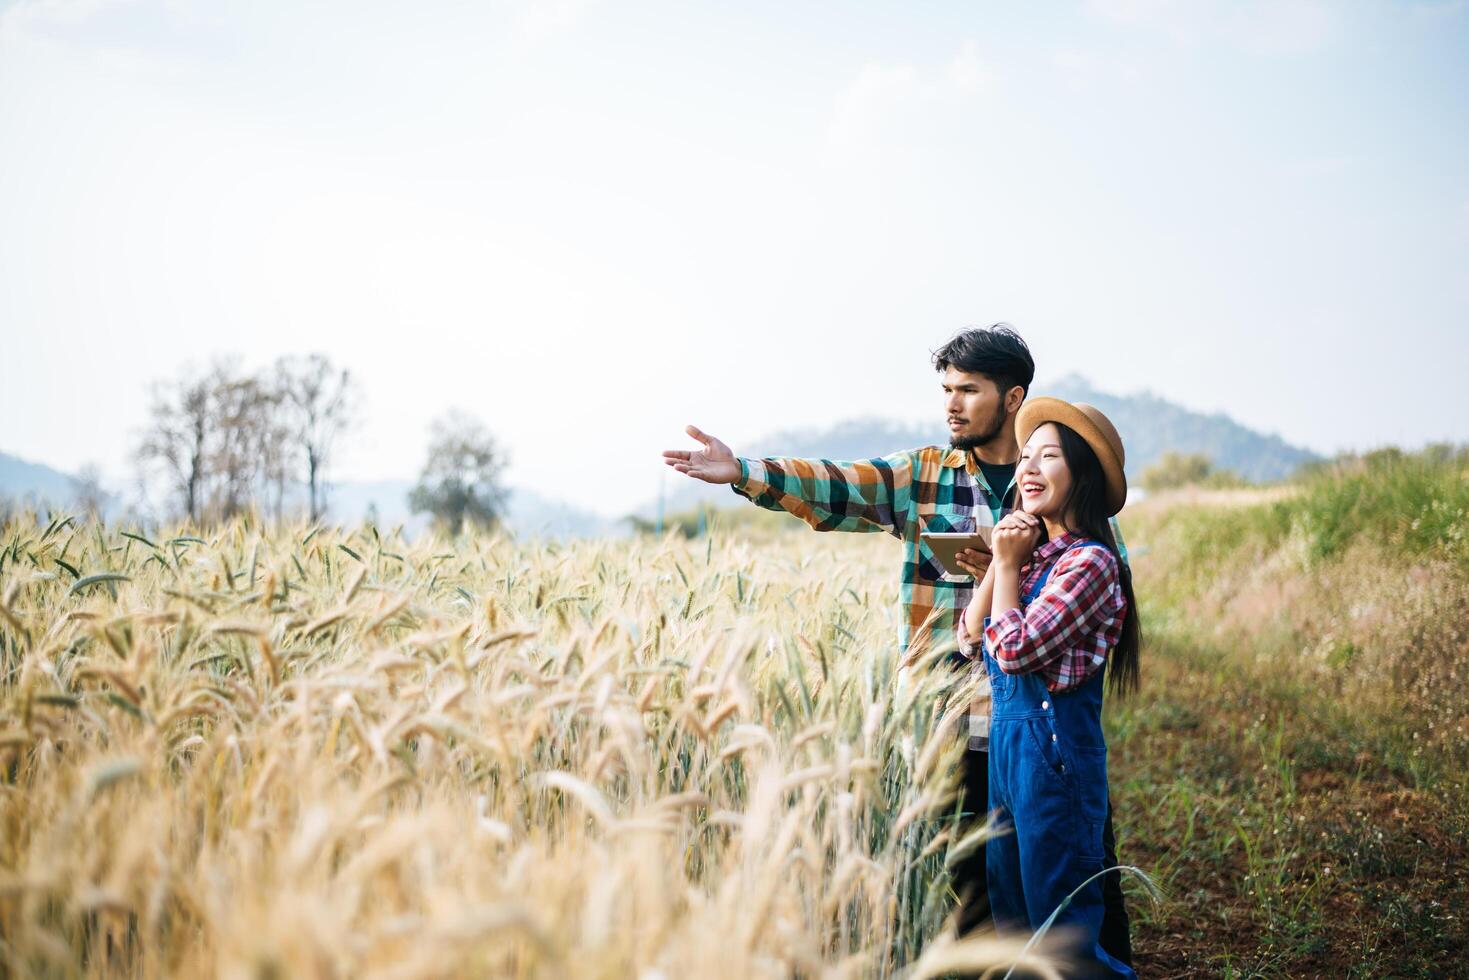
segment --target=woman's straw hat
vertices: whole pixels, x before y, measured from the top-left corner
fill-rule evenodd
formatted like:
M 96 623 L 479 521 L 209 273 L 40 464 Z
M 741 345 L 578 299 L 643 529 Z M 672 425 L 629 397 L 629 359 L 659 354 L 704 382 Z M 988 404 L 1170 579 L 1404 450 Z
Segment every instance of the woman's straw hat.
M 1048 422 L 1055 422 L 1069 427 L 1086 441 L 1100 461 L 1107 482 L 1107 501 L 1110 513 L 1114 515 L 1122 509 L 1127 497 L 1127 483 L 1124 469 L 1125 453 L 1121 438 L 1112 422 L 1096 407 L 1083 403 L 1070 403 L 1053 397 L 1037 397 L 1026 402 L 1017 413 L 1016 430 L 1017 440 L 1023 446 L 1038 427 Z

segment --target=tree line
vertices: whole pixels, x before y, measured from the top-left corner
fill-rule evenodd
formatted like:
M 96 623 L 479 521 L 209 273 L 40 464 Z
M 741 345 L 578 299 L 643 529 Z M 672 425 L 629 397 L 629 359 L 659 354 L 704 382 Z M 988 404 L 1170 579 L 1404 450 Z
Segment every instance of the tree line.
M 253 511 L 279 518 L 302 510 L 314 521 L 322 520 L 328 512 L 329 472 L 351 431 L 359 426 L 363 395 L 355 377 L 324 354 L 282 356 L 264 371 L 243 372 L 234 359 L 221 359 L 202 372 L 190 370 L 152 386 L 148 422 L 133 452 L 144 497 L 163 491 L 166 513 L 202 525 Z M 456 534 L 467 524 L 491 528 L 502 520 L 507 493 L 502 480 L 507 458 L 485 425 L 462 412 L 451 412 L 433 423 L 427 459 L 408 501 L 414 513 L 428 513 L 443 530 Z
M 263 509 L 279 518 L 286 511 L 288 491 L 304 485 L 311 519 L 318 520 L 326 510 L 325 474 L 347 430 L 354 424 L 360 401 L 358 386 L 348 370 L 336 367 L 324 354 L 282 357 L 267 371 L 244 374 L 233 360 L 220 360 L 204 373 L 185 372 L 181 377 L 154 383 L 148 423 L 135 455 L 145 487 L 162 481 L 178 515 L 199 523 L 226 519 L 250 509 Z

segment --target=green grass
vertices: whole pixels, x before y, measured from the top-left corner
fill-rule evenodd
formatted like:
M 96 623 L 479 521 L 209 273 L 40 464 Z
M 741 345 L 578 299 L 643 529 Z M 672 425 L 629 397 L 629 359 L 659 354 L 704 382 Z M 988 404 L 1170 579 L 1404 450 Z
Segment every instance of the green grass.
M 1340 554 L 1352 541 L 1370 536 L 1405 559 L 1445 557 L 1461 562 L 1469 561 L 1469 450 L 1452 450 L 1443 447 L 1410 454 L 1391 448 L 1310 471 L 1301 480 L 1305 492 L 1297 499 L 1278 505 L 1309 541 L 1313 558 L 1324 559 Z
M 1286 495 L 1243 494 L 1202 506 L 1160 497 L 1124 515 L 1126 532 L 1140 545 L 1137 575 L 1148 635 L 1141 696 L 1108 705 L 1113 787 L 1122 860 L 1152 868 L 1172 899 L 1161 907 L 1135 906 L 1135 941 L 1144 975 L 1260 977 L 1437 977 L 1469 975 L 1469 879 L 1469 745 L 1465 699 L 1458 679 L 1469 675 L 1469 553 L 1465 544 L 1469 495 L 1464 453 L 1434 450 L 1412 455 L 1386 451 L 1308 472 Z
M 1441 559 L 1469 565 L 1469 451 L 1427 450 L 1414 454 L 1385 450 L 1359 457 L 1352 457 L 1307 470 L 1290 486 L 1295 492 L 1266 505 L 1234 508 L 1189 508 L 1170 516 L 1174 560 L 1207 571 L 1220 562 L 1250 551 L 1297 547 L 1309 563 L 1322 563 L 1341 556 L 1356 542 L 1370 541 L 1404 560 Z

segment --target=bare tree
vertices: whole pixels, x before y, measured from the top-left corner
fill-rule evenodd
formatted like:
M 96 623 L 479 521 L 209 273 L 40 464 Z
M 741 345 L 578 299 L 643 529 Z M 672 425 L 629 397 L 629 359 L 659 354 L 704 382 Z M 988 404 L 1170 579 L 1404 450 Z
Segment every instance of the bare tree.
M 319 519 L 327 508 L 323 478 L 343 432 L 351 425 L 357 402 L 356 388 L 347 372 L 334 368 L 325 356 L 319 355 L 280 359 L 271 377 L 242 373 L 233 359 L 218 360 L 207 374 L 187 374 L 181 380 L 155 385 L 151 421 L 139 448 L 140 478 L 146 483 L 149 473 L 162 469 L 183 513 L 196 522 L 228 518 L 260 503 L 272 507 L 277 519 L 283 515 L 288 487 L 304 462 L 312 519 Z
M 210 378 L 187 375 L 181 379 L 170 382 L 159 382 L 153 386 L 150 424 L 137 451 L 138 462 L 144 467 L 154 464 L 161 465 L 186 517 L 197 523 L 202 517 L 207 472 L 211 418 Z
M 220 363 L 211 377 L 211 451 L 208 456 L 209 471 L 215 486 L 210 508 L 211 516 L 227 519 L 250 507 L 263 483 L 266 472 L 266 450 L 271 441 L 271 430 L 274 423 L 274 398 L 259 378 L 237 375 L 229 364 Z
M 409 496 L 414 513 L 427 512 L 450 534 L 459 534 L 466 522 L 485 527 L 494 527 L 502 517 L 506 496 L 502 480 L 506 457 L 482 422 L 455 410 L 433 423 L 427 461 L 417 484 Z
M 260 435 L 262 478 L 262 492 L 270 498 L 269 502 L 272 515 L 279 521 L 284 515 L 287 487 L 293 482 L 300 455 L 291 422 L 292 413 L 287 393 L 278 378 L 264 393 L 268 401 L 265 423 Z
M 277 363 L 278 384 L 291 411 L 290 426 L 306 465 L 306 476 L 312 521 L 320 519 L 327 507 L 324 475 L 335 454 L 341 436 L 354 424 L 360 401 L 357 385 L 347 369 L 338 369 L 324 354 L 317 353 L 306 356 L 282 358 Z

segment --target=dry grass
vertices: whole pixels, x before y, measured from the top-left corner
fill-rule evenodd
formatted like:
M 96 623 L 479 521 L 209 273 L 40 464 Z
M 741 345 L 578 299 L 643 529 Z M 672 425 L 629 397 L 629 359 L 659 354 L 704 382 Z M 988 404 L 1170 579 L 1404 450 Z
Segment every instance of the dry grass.
M 1385 453 L 1333 466 L 1282 490 L 1199 497 L 1161 495 L 1123 513 L 1149 638 L 1141 697 L 1108 707 L 1112 786 L 1123 857 L 1152 868 L 1174 901 L 1135 914 L 1140 971 L 1158 977 L 1448 977 L 1469 975 L 1469 931 L 1462 910 L 1469 901 L 1469 780 L 1469 703 L 1462 695 L 1469 668 L 1469 475 L 1453 458 Z
M 1316 557 L 1310 533 L 1299 525 L 1264 531 L 1274 518 L 1268 506 L 1296 495 L 1260 500 L 1245 498 L 1201 508 L 1164 496 L 1127 511 L 1129 541 L 1138 545 L 1138 587 L 1149 622 L 1156 629 L 1186 638 L 1189 645 L 1229 651 L 1238 662 L 1286 671 L 1377 724 L 1390 724 L 1414 744 L 1411 754 L 1440 753 L 1469 764 L 1469 699 L 1445 694 L 1462 691 L 1469 678 L 1469 563 L 1456 554 L 1412 554 L 1367 526 L 1324 559 Z
M 941 944 L 918 965 L 951 908 L 942 863 L 950 838 L 954 738 L 942 717 L 944 673 L 921 674 L 896 703 L 891 677 L 895 610 L 891 551 L 835 536 L 784 538 L 769 550 L 745 540 L 591 542 L 561 548 L 483 537 L 409 544 L 371 531 L 264 530 L 242 521 L 205 535 L 126 536 L 117 529 L 11 521 L 0 533 L 0 968 L 13 976 L 762 976 L 932 973 L 956 957 L 992 961 L 1003 948 Z

